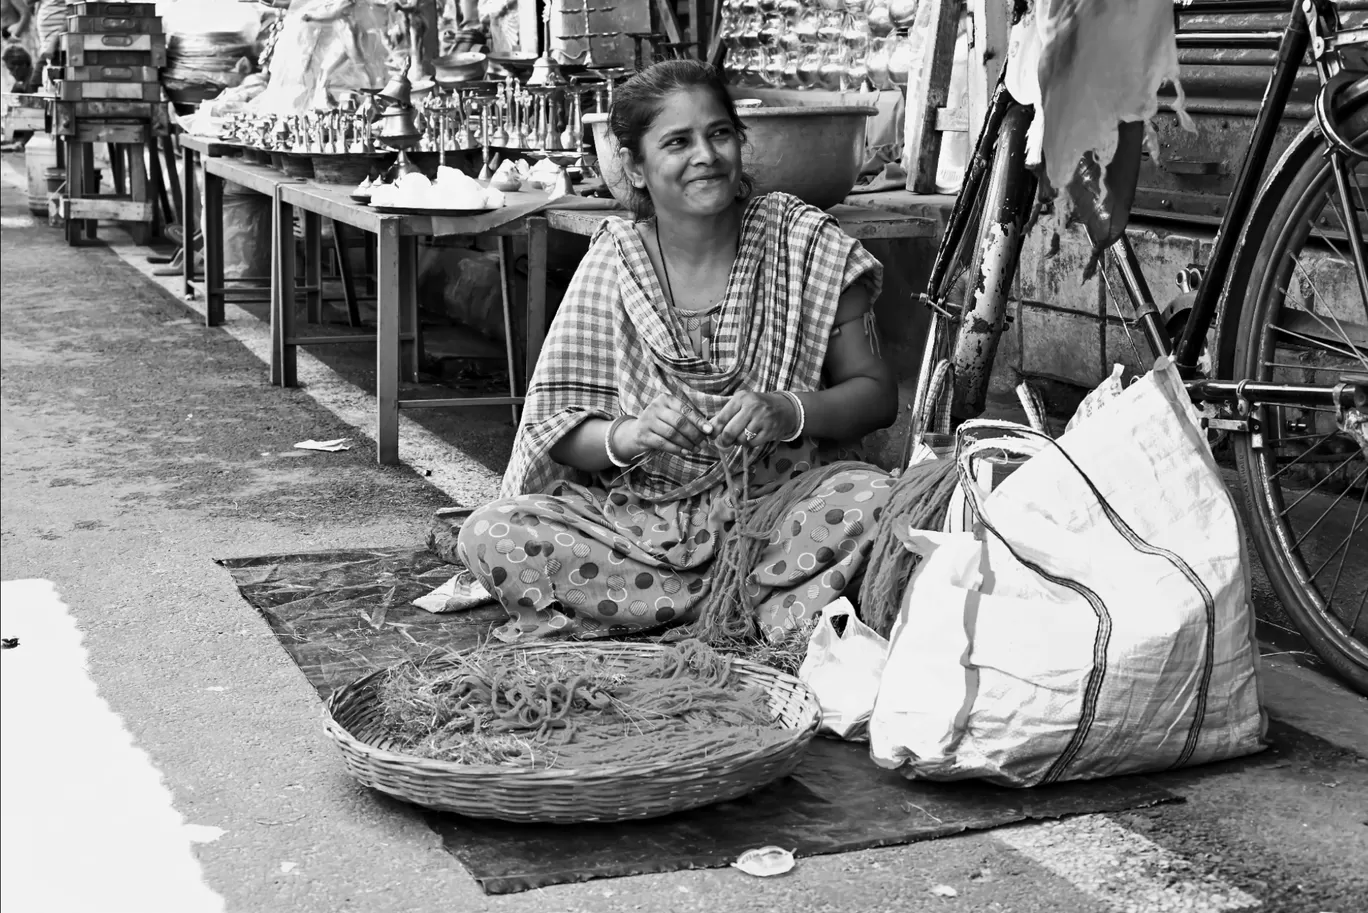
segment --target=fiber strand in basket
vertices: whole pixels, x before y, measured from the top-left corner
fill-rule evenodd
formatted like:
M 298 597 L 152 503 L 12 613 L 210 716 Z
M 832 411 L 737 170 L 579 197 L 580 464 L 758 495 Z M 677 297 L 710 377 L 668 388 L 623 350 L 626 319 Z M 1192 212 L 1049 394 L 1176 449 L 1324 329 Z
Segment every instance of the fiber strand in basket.
M 788 729 L 775 726 L 764 691 L 734 682 L 729 658 L 696 641 L 687 641 L 639 663 L 640 670 L 618 667 L 609 673 L 598 659 L 570 656 L 534 659 L 516 651 L 479 650 L 460 656 L 457 664 L 434 671 L 410 662 L 390 671 L 379 690 L 385 725 L 407 751 L 429 758 L 473 764 L 574 768 L 623 763 L 677 740 L 687 741 L 690 751 L 724 748 L 740 741 L 762 745 L 789 737 Z

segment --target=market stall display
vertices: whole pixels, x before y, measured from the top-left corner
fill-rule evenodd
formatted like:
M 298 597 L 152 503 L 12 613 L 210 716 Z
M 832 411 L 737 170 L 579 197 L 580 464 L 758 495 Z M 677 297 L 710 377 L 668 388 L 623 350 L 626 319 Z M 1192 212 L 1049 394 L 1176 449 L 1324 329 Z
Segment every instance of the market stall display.
M 907 86 L 910 68 L 916 64 L 924 36 L 927 5 L 910 0 L 723 0 L 719 36 L 728 53 L 728 67 L 742 85 L 852 92 L 864 88 L 889 89 Z

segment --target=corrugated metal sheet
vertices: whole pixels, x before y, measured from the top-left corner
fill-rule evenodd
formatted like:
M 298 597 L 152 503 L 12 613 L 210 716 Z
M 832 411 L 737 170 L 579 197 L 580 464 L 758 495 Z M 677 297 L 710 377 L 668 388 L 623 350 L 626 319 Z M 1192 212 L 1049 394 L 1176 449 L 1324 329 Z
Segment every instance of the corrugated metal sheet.
M 1242 161 L 1277 52 L 1255 48 L 1235 50 L 1184 46 L 1180 48 L 1181 77 L 1188 111 L 1197 123 L 1196 133 L 1183 130 L 1168 104 L 1154 123 L 1160 149 L 1157 160 L 1147 156 L 1143 163 L 1133 212 L 1136 216 L 1215 227 L 1224 213 L 1226 199 Z M 1246 33 L 1280 31 L 1286 26 L 1287 14 L 1271 15 L 1236 12 L 1212 15 L 1184 16 L 1180 18 L 1180 34 L 1203 30 Z M 1317 83 L 1313 68 L 1303 65 L 1270 158 L 1270 167 L 1310 117 Z M 1368 24 L 1368 0 L 1340 0 L 1340 18 L 1347 26 Z

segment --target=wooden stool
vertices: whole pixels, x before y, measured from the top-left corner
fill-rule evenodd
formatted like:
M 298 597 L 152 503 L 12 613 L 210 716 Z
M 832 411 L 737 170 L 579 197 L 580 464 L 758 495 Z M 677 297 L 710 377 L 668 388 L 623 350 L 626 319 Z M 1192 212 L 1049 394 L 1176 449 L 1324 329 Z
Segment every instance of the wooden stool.
M 96 226 L 100 219 L 130 223 L 130 233 L 137 244 L 147 244 L 159 216 L 155 211 L 156 195 L 165 193 L 165 181 L 157 180 L 160 189 L 149 184 L 148 152 L 157 155 L 157 137 L 169 135 L 169 119 L 164 103 L 119 101 L 56 102 L 53 131 L 61 139 L 67 168 L 67 192 L 60 202 L 60 213 L 66 224 L 66 238 L 73 246 L 96 238 Z M 101 195 L 94 174 L 94 148 L 97 143 L 108 144 L 116 191 L 113 195 Z M 160 178 L 159 166 L 154 174 Z

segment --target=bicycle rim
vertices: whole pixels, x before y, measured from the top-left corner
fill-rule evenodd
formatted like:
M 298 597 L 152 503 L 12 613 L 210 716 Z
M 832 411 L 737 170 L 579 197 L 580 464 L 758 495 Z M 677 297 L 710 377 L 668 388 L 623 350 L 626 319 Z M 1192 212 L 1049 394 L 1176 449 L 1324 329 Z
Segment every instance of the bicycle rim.
M 1368 691 L 1368 452 L 1337 426 L 1335 411 L 1322 407 L 1253 406 L 1260 433 L 1239 435 L 1235 451 L 1255 545 L 1272 585 L 1292 622 L 1320 657 L 1362 693 Z M 1368 377 L 1368 308 L 1350 252 L 1347 231 L 1368 232 L 1368 163 L 1349 164 L 1350 212 L 1346 212 L 1335 188 L 1332 163 L 1320 146 L 1286 176 L 1252 269 L 1234 354 L 1236 377 L 1261 381 L 1331 385 L 1351 378 Z M 1347 120 L 1347 134 L 1360 149 L 1368 139 L 1367 108 Z

